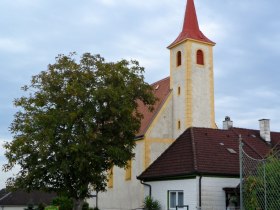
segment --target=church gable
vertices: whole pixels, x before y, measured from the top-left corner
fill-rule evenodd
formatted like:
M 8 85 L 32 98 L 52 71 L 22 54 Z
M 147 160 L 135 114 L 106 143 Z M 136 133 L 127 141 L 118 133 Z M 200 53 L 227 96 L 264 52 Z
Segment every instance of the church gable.
M 150 127 L 153 121 L 156 117 L 157 115 L 160 111 L 171 92 L 170 87 L 170 78 L 168 77 L 163 79 L 152 84 L 150 85 L 153 87 L 153 91 L 155 96 L 158 100 L 154 106 L 154 109 L 151 113 L 148 109 L 142 102 L 139 102 L 138 107 L 139 112 L 142 113 L 143 117 L 141 121 L 141 126 L 139 131 L 136 137 L 143 137 L 146 133 L 147 131 Z

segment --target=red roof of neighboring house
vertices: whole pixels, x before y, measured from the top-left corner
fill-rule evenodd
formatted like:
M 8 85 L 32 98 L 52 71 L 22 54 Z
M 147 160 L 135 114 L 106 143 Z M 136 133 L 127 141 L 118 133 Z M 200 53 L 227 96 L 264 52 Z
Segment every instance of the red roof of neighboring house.
M 151 85 L 153 88 L 155 97 L 159 99 L 158 100 L 155 104 L 154 106 L 154 110 L 152 112 L 148 110 L 148 107 L 146 106 L 141 102 L 139 102 L 138 107 L 138 111 L 143 114 L 143 118 L 141 121 L 141 126 L 139 131 L 137 135 L 136 134 L 137 137 L 142 136 L 143 136 L 149 127 L 155 117 L 160 110 L 170 93 L 170 78 L 168 77 L 164 79 L 163 79 L 152 84 Z
M 187 3 L 185 14 L 184 22 L 183 26 L 182 31 L 177 38 L 172 44 L 168 46 L 169 50 L 171 48 L 182 41 L 189 38 L 190 39 L 198 40 L 199 41 L 206 42 L 211 44 L 215 44 L 214 42 L 209 39 L 200 31 L 196 13 L 195 6 L 193 0 L 188 0 Z
M 158 180 L 175 177 L 200 174 L 209 175 L 239 176 L 239 134 L 241 134 L 245 152 L 254 158 L 259 159 L 264 158 L 275 145 L 280 142 L 280 133 L 273 132 L 271 146 L 260 138 L 259 131 L 250 129 L 233 128 L 229 130 L 225 130 L 206 128 L 198 128 L 194 127 L 188 129 L 154 162 L 138 177 L 138 179 L 147 181 L 152 180 Z

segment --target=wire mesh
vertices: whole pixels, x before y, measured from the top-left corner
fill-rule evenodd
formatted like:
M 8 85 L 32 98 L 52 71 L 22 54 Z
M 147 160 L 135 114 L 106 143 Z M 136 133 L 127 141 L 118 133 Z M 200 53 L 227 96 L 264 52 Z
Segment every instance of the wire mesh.
M 242 201 L 241 205 L 243 210 L 280 210 L 280 165 L 279 154 L 274 152 L 265 159 L 256 159 L 251 157 L 242 149 L 242 153 L 240 162 L 241 172 L 241 176 L 242 184 L 240 185 L 241 189 L 241 194 L 242 198 L 240 200 Z

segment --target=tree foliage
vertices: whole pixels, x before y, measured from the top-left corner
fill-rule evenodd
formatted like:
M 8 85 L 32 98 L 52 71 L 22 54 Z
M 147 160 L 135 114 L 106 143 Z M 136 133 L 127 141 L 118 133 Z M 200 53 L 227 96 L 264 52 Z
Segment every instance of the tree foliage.
M 262 162 L 256 170 L 253 175 L 247 177 L 244 184 L 244 208 L 247 210 L 263 209 L 272 210 L 279 209 L 280 203 L 280 196 L 279 192 L 280 186 L 280 162 L 279 158 L 276 153 L 273 153 Z
M 13 141 L 4 145 L 7 150 L 6 155 L 8 162 L 4 167 L 6 171 L 10 170 L 17 164 L 21 168 L 17 176 L 8 180 L 9 185 L 18 188 L 23 188 L 29 190 L 36 189 L 56 192 L 80 200 L 89 196 L 92 190 L 101 191 L 105 190 L 108 170 L 113 166 L 125 167 L 127 161 L 133 157 L 134 139 L 136 134 L 140 127 L 141 114 L 137 108 L 140 101 L 151 109 L 156 100 L 153 95 L 151 86 L 144 82 L 143 74 L 144 70 L 137 61 L 122 60 L 117 62 L 107 62 L 99 55 L 83 54 L 78 63 L 74 52 L 69 55 L 58 55 L 55 63 L 49 65 L 47 70 L 37 75 L 32 77 L 31 84 L 23 87 L 24 96 L 15 100 L 14 105 L 20 109 L 16 114 L 10 128 L 13 135 Z

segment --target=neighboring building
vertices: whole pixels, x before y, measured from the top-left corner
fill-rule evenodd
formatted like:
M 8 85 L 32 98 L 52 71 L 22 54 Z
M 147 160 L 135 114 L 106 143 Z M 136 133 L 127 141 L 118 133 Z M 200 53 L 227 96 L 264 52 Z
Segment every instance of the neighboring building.
M 239 173 L 239 135 L 241 135 L 244 151 L 252 157 L 256 159 L 263 159 L 270 152 L 272 148 L 278 148 L 280 141 L 280 133 L 271 132 L 272 138 L 267 141 L 261 137 L 263 129 L 260 131 L 249 129 L 244 129 L 231 127 L 226 130 L 194 127 L 188 129 L 149 167 L 137 178 L 151 186 L 152 193 L 152 197 L 160 202 L 163 210 L 170 209 L 175 209 L 176 205 L 185 206 L 189 206 L 189 210 L 204 209 L 222 210 L 239 208 L 238 199 L 239 193 L 236 189 L 240 182 Z M 149 195 L 149 190 L 147 187 L 145 195 Z
M 152 196 L 159 200 L 165 209 L 174 209 L 169 207 L 183 200 L 183 204 L 189 205 L 191 210 L 204 206 L 213 206 L 212 210 L 226 209 L 226 202 L 230 202 L 229 198 L 239 182 L 238 149 L 238 132 L 245 133 L 245 140 L 248 144 L 248 150 L 254 154 L 266 155 L 270 147 L 252 130 L 244 129 L 218 130 L 215 121 L 214 98 L 213 48 L 215 43 L 210 40 L 200 31 L 193 0 L 187 0 L 185 15 L 182 31 L 174 42 L 169 45 L 170 55 L 170 76 L 152 84 L 155 96 L 159 99 L 156 104 L 152 113 L 143 104 L 139 104 L 139 108 L 144 117 L 142 121 L 140 130 L 136 137 L 135 158 L 129 162 L 126 169 L 113 167 L 110 174 L 107 191 L 97 194 L 96 198 L 89 200 L 90 206 L 96 206 L 96 200 L 100 209 L 105 210 L 121 209 L 125 210 L 142 208 L 144 198 L 147 194 L 147 186 L 135 178 L 141 174 L 139 179 L 149 183 L 152 187 Z M 278 138 L 279 133 L 273 133 L 272 139 Z M 231 120 L 227 120 L 224 125 L 230 127 Z M 254 142 L 251 150 L 250 147 L 251 141 Z M 253 132 L 256 137 L 250 136 Z M 166 150 L 171 145 L 170 149 Z M 176 142 L 172 143 L 178 138 Z
M 7 191 L 6 189 L 2 189 L 1 191 L 0 189 L 0 209 L 3 210 L 22 210 L 26 208 L 31 204 L 35 206 L 36 208 L 39 204 L 50 205 L 52 200 L 56 197 L 56 193 L 47 193 L 39 191 L 33 191 L 29 193 L 24 191 L 19 190 L 14 192 Z

